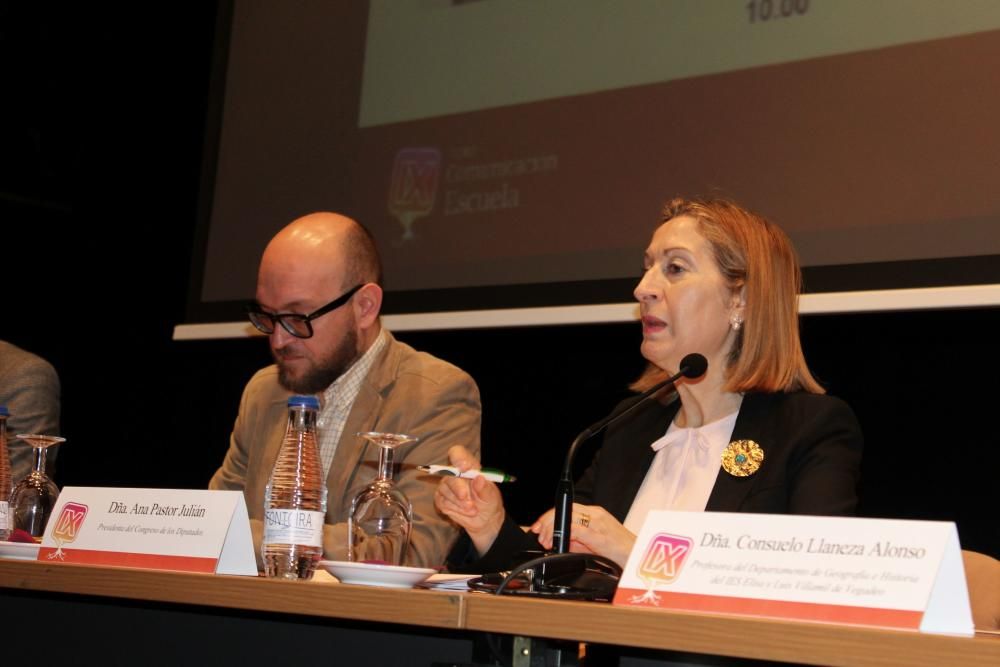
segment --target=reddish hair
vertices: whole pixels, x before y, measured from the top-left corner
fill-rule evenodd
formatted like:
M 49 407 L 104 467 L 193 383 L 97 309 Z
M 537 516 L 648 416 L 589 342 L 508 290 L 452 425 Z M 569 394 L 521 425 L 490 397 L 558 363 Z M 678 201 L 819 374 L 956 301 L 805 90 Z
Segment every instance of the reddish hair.
M 742 291 L 745 301 L 743 325 L 737 332 L 728 360 L 724 390 L 734 392 L 787 392 L 801 390 L 813 393 L 825 393 L 808 369 L 800 343 L 797 300 L 801 287 L 801 272 L 795 251 L 786 234 L 778 227 L 761 216 L 726 200 L 707 200 L 675 198 L 664 207 L 661 225 L 676 217 L 687 216 L 696 220 L 699 232 L 709 244 L 719 270 L 733 292 Z M 666 371 L 652 365 L 632 387 L 638 390 L 650 387 L 666 375 Z

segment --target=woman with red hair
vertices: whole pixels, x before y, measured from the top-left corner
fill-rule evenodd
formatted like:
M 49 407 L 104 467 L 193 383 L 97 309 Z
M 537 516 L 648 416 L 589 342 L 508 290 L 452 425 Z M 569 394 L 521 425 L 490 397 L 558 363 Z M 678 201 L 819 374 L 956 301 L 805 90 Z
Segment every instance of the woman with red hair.
M 664 401 L 648 401 L 608 428 L 598 455 L 576 486 L 571 551 L 596 553 L 624 565 L 649 510 L 671 510 L 848 515 L 855 512 L 862 446 L 861 430 L 851 409 L 841 400 L 826 395 L 806 366 L 799 337 L 797 302 L 802 278 L 796 254 L 785 232 L 762 217 L 728 201 L 675 199 L 668 204 L 644 254 L 644 274 L 633 292 L 640 306 L 643 335 L 641 353 L 651 364 L 633 388 L 644 390 L 678 371 L 682 358 L 696 352 L 708 359 L 707 373 L 695 379 L 680 378 Z M 505 513 L 498 487 L 481 477 L 444 479 L 436 492 L 436 507 L 467 531 L 479 559 L 475 566 L 482 571 L 505 570 L 516 552 L 552 546 L 553 510 L 543 514 L 525 534 Z M 459 446 L 449 451 L 453 464 L 463 469 L 479 467 L 475 459 Z

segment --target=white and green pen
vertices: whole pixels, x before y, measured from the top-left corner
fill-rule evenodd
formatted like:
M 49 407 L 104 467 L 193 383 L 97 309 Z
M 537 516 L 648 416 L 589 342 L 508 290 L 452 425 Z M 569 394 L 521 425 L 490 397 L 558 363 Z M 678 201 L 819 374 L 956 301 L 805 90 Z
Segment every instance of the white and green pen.
M 515 477 L 507 474 L 499 470 L 490 468 L 471 469 L 461 473 L 458 468 L 452 466 L 438 465 L 418 465 L 418 470 L 435 475 L 455 476 L 465 478 L 474 478 L 481 475 L 490 481 L 497 483 L 517 481 Z

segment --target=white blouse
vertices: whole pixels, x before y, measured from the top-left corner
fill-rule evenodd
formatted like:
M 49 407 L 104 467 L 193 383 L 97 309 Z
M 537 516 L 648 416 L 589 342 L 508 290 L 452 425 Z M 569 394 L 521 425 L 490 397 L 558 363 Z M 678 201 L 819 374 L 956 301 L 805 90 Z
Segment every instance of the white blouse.
M 713 422 L 694 428 L 679 428 L 672 421 L 665 435 L 654 442 L 651 447 L 656 453 L 640 489 L 633 502 L 624 524 L 630 532 L 637 535 L 649 511 L 657 510 L 704 511 L 721 466 L 721 455 L 729 443 L 739 410 Z

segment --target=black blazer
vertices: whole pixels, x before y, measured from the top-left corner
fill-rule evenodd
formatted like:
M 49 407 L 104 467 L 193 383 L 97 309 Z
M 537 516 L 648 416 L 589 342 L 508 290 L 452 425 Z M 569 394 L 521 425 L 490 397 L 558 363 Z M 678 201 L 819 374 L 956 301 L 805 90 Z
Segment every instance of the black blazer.
M 744 396 L 731 440 L 747 439 L 755 441 L 765 454 L 759 471 L 747 477 L 735 477 L 721 469 L 708 501 L 706 511 L 828 515 L 850 515 L 855 512 L 863 441 L 859 424 L 851 409 L 842 400 L 826 395 L 796 392 L 767 394 L 750 392 Z M 668 406 L 651 401 L 608 429 L 601 449 L 576 486 L 576 502 L 601 506 L 623 523 L 655 455 L 649 445 L 664 434 L 681 405 L 676 401 Z M 507 569 L 518 552 L 540 548 L 532 533 L 525 533 L 508 517 L 492 548 L 474 565 L 480 572 Z

